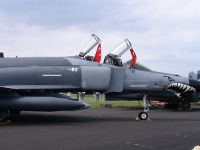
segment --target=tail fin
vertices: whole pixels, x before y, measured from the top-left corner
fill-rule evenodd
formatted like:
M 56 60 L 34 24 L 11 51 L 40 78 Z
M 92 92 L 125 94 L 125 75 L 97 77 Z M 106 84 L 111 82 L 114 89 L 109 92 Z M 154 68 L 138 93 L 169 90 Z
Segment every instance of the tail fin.
M 2 52 L 0 52 L 0 58 L 4 58 L 4 53 Z
M 197 80 L 200 80 L 200 69 L 197 73 Z
M 192 72 L 189 73 L 189 78 L 192 79 L 198 80 L 198 74 L 197 74 L 192 71 Z
M 100 63 L 101 59 L 101 43 L 99 43 L 97 49 L 95 56 L 94 61 Z

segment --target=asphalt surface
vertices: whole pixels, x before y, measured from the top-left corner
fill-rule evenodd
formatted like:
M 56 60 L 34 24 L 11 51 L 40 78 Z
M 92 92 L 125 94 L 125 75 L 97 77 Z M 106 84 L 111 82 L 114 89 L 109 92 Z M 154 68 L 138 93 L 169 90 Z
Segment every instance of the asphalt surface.
M 77 150 L 81 149 L 94 150 L 117 150 L 152 149 L 154 150 L 159 149 L 168 150 L 172 149 L 177 150 L 179 149 L 186 150 L 192 149 L 196 145 L 200 144 L 200 107 L 188 112 L 157 110 L 150 111 L 150 114 L 152 121 L 136 121 L 134 117 L 138 115 L 139 110 L 130 109 L 110 108 L 92 109 L 69 112 L 53 112 L 49 113 L 33 112 L 23 112 L 22 117 L 15 120 L 12 124 L 6 125 L 0 125 L 0 150 Z

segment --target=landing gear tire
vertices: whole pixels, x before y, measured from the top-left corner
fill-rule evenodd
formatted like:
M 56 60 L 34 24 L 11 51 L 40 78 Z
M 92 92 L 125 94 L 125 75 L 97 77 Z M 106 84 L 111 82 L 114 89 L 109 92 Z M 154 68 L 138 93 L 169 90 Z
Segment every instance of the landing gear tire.
M 10 119 L 10 113 L 7 109 L 7 111 L 0 111 L 0 124 L 7 124 L 11 122 Z
M 8 111 L 10 112 L 10 116 L 13 118 L 22 116 L 21 115 L 21 111 L 15 110 L 14 111 L 12 110 Z
M 21 115 L 21 111 L 19 110 L 0 110 L 0 124 L 6 124 L 11 123 L 11 119 L 12 120 L 15 118 L 19 117 Z
M 140 112 L 138 115 L 139 119 L 142 120 L 147 120 L 148 118 L 148 113 L 146 112 Z

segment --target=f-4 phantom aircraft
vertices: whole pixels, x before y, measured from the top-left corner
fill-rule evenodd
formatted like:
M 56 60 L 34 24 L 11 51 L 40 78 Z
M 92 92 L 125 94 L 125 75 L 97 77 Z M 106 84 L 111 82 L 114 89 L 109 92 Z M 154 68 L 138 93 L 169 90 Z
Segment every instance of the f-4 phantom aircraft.
M 139 113 L 139 118 L 142 120 L 146 120 L 148 116 L 147 112 L 149 108 L 147 97 L 152 97 L 156 96 L 168 98 L 178 98 L 187 102 L 191 100 L 191 98 L 195 97 L 200 90 L 200 85 L 198 81 L 182 77 L 181 76 L 155 72 L 149 70 L 143 69 L 135 63 L 136 59 L 136 56 L 133 50 L 130 42 L 126 40 L 117 47 L 113 52 L 106 56 L 103 64 L 100 63 L 101 55 L 101 44 L 100 40 L 96 35 L 92 35 L 92 38 L 86 48 L 78 56 L 64 57 L 29 57 L 25 58 L 21 57 L 8 58 L 4 57 L 0 58 L 0 120 L 5 121 L 13 115 L 17 115 L 22 111 L 49 111 L 70 110 L 74 110 L 88 108 L 89 106 L 82 102 L 72 100 L 61 94 L 64 92 L 87 92 L 85 93 L 100 92 L 105 93 L 110 96 L 117 95 L 115 96 L 130 95 L 140 95 L 144 102 L 144 111 Z M 129 49 L 133 57 L 130 66 L 126 67 L 119 58 Z M 98 45 L 95 57 L 86 56 L 96 45 Z

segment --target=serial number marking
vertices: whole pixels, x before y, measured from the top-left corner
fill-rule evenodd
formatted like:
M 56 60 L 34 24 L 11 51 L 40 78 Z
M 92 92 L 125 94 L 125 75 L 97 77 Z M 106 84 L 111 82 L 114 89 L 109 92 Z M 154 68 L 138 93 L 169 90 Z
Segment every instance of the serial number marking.
M 72 72 L 77 72 L 78 70 L 78 68 L 71 68 Z
M 75 67 L 71 68 L 67 68 L 67 70 L 74 72 L 78 72 L 78 68 L 73 68 Z
M 147 85 L 130 85 L 130 87 L 134 88 L 139 87 L 147 87 Z

